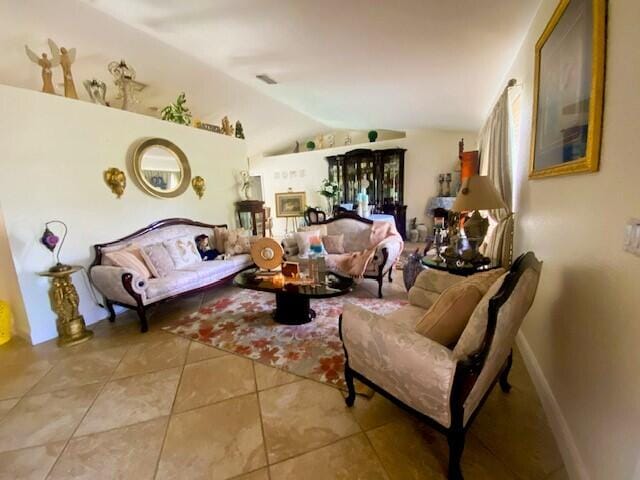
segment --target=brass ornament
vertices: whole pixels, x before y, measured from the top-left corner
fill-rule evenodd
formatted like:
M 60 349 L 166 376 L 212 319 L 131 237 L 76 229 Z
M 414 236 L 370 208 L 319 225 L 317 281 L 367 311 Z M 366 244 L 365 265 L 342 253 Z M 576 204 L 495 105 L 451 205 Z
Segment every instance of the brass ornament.
M 226 116 L 222 119 L 221 124 L 221 130 L 223 134 L 229 136 L 233 136 L 234 134 L 234 128 L 231 124 L 227 116 Z
M 78 344 L 88 340 L 93 336 L 93 332 L 87 329 L 83 317 L 78 311 L 79 299 L 77 291 L 71 280 L 71 275 L 83 268 L 79 266 L 69 266 L 67 270 L 63 271 L 52 271 L 42 272 L 38 275 L 51 278 L 51 288 L 49 293 L 52 309 L 57 316 L 56 325 L 59 336 L 57 343 L 60 346 L 69 346 Z
M 204 178 L 200 176 L 195 176 L 192 180 L 191 184 L 193 189 L 200 199 L 202 198 L 206 189 L 206 182 Z
M 111 189 L 112 193 L 116 195 L 118 199 L 122 196 L 126 187 L 126 177 L 125 173 L 121 170 L 115 167 L 112 167 L 104 171 L 104 180 L 108 187 Z
M 271 238 L 263 237 L 256 241 L 251 247 L 251 256 L 255 264 L 260 268 L 264 270 L 273 270 L 282 264 L 284 255 L 284 251 L 279 242 Z

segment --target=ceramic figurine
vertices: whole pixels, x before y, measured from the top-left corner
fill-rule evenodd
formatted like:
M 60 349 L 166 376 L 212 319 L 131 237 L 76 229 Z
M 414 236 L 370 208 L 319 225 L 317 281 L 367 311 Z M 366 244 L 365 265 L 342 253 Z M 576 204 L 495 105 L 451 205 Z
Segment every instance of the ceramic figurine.
M 229 120 L 227 116 L 226 116 L 222 119 L 221 123 L 221 127 L 222 133 L 229 136 L 233 136 L 234 134 L 234 129 L 231 125 Z
M 30 60 L 41 67 L 42 71 L 42 79 L 43 83 L 42 92 L 52 94 L 56 94 L 52 80 L 52 69 L 60 64 L 60 57 L 49 58 L 46 53 L 42 53 L 41 57 L 39 57 L 25 44 L 25 51 Z
M 238 120 L 235 125 L 235 137 L 241 139 L 245 139 L 244 133 L 243 131 L 243 127 L 240 121 Z
M 92 102 L 102 105 L 109 106 L 108 102 L 106 100 L 106 84 L 102 81 L 95 79 L 83 81 L 83 85 L 87 91 Z
M 451 173 L 447 173 L 446 175 L 445 173 L 445 185 L 444 196 L 448 196 L 447 197 L 451 196 L 451 179 L 452 181 Z
M 69 98 L 78 99 L 78 97 L 72 75 L 71 70 L 71 66 L 74 62 L 76 57 L 76 49 L 72 48 L 68 50 L 64 47 L 60 48 L 49 38 L 48 43 L 52 53 L 53 59 L 58 58 L 63 72 L 65 97 Z

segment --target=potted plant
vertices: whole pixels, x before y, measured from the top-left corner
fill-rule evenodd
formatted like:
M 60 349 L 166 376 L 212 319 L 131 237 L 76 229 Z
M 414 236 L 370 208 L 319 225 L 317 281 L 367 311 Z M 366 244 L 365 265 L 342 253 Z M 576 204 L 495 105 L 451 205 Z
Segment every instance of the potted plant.
M 184 125 L 190 125 L 192 116 L 190 110 L 186 106 L 186 99 L 185 94 L 183 91 L 178 97 L 175 103 L 173 103 L 165 107 L 161 112 L 162 119 L 165 120 Z
M 314 141 L 308 141 L 306 144 L 307 149 L 310 151 L 314 150 L 316 146 Z

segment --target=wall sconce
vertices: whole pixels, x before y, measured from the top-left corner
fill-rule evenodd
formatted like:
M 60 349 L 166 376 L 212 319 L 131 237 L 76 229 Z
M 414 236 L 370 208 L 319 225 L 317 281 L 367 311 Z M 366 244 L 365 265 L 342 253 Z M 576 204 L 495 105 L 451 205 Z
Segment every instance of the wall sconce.
M 112 192 L 112 193 L 116 195 L 118 199 L 122 196 L 126 187 L 126 176 L 124 172 L 117 168 L 113 167 L 104 171 L 103 177 L 105 182 Z
M 206 183 L 203 177 L 199 176 L 195 176 L 192 180 L 191 184 L 193 189 L 200 199 L 202 198 L 206 189 Z

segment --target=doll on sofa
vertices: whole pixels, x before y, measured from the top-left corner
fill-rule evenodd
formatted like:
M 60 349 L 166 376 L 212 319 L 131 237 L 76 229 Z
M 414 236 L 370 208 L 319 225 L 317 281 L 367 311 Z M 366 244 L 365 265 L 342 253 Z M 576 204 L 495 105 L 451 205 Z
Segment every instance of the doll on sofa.
M 212 248 L 209 244 L 209 238 L 206 234 L 202 234 L 195 237 L 196 246 L 201 257 L 204 261 L 213 260 L 220 256 L 220 252 L 217 250 Z

